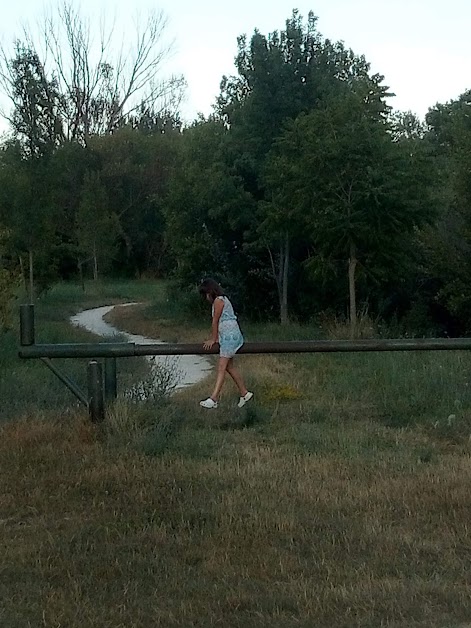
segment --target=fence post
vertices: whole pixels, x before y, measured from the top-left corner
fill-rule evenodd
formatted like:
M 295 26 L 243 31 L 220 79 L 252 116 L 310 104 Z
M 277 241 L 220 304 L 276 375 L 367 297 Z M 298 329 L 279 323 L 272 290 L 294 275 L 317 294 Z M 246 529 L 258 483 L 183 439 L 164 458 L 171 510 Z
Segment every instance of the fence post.
M 31 346 L 35 344 L 35 328 L 34 309 L 34 305 L 30 304 L 22 304 L 20 307 L 20 340 L 21 346 Z
M 105 398 L 106 402 L 114 401 L 117 397 L 117 362 L 116 358 L 112 357 L 110 358 L 105 358 L 104 364 L 105 366 L 105 374 L 104 378 L 105 384 Z
M 105 416 L 105 408 L 103 390 L 103 385 L 102 366 L 95 360 L 89 362 L 87 371 L 88 379 L 88 397 L 89 415 L 92 422 L 100 422 L 104 420 Z

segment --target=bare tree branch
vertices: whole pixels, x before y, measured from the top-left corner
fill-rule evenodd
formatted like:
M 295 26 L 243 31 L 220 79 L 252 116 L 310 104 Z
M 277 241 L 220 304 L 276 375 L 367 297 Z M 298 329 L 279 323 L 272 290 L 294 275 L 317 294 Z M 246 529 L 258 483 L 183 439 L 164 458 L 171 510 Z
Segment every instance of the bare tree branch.
M 114 18 L 109 28 L 102 14 L 95 33 L 97 41 L 93 39 L 93 23 L 75 8 L 71 0 L 63 0 L 54 13 L 45 15 L 41 24 L 41 42 L 43 49 L 43 66 L 47 68 L 57 86 L 60 97 L 60 113 L 66 137 L 86 144 L 88 139 L 92 135 L 112 132 L 140 108 L 154 112 L 167 111 L 174 114 L 181 101 L 185 83 L 183 77 L 172 76 L 164 78 L 162 72 L 164 64 L 171 54 L 173 42 L 168 42 L 165 36 L 167 21 L 162 11 L 152 11 L 143 18 L 137 14 L 134 22 L 135 36 L 133 42 L 125 46 L 124 35 L 118 47 Z M 8 56 L 5 50 L 0 49 L 0 87 L 8 96 Z M 26 31 L 23 35 L 30 49 L 36 52 L 40 46 L 34 45 L 31 33 Z

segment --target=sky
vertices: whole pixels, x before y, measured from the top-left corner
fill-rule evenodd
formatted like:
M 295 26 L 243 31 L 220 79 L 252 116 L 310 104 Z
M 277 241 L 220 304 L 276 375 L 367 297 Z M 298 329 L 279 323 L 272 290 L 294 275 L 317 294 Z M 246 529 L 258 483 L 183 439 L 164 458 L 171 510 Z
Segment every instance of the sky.
M 154 2 L 146 0 L 71 0 L 73 5 L 81 8 L 84 14 L 116 16 L 116 32 L 123 32 L 126 38 L 132 30 L 132 19 L 137 9 L 143 17 L 150 7 L 162 9 L 168 18 L 167 36 L 174 41 L 174 53 L 165 66 L 168 73 L 182 73 L 188 84 L 186 99 L 182 107 L 182 118 L 190 122 L 198 113 L 209 114 L 218 92 L 222 76 L 235 74 L 234 59 L 237 49 L 237 36 L 244 33 L 251 35 L 256 27 L 264 35 L 282 28 L 295 6 L 305 18 L 311 9 L 318 18 L 318 30 L 323 36 L 336 41 L 341 40 L 357 54 L 364 54 L 373 71 L 385 76 L 384 83 L 397 95 L 389 102 L 394 108 L 413 111 L 423 119 L 429 107 L 454 99 L 471 87 L 471 49 L 469 45 L 471 28 L 471 0 L 301 0 L 293 4 L 295 0 L 240 0 L 228 3 L 212 0 L 162 0 Z M 7 47 L 20 32 L 25 20 L 34 28 L 45 7 L 41 0 L 0 1 L 0 42 Z M 0 131 L 6 128 L 0 120 Z

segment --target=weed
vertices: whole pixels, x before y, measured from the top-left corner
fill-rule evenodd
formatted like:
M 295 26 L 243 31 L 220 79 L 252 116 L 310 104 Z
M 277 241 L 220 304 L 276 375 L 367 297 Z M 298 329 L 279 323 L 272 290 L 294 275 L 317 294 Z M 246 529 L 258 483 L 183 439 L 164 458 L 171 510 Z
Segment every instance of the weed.
M 300 399 L 302 396 L 298 389 L 290 385 L 283 385 L 285 386 L 274 387 L 264 391 L 264 398 L 268 401 L 276 401 L 274 402 L 292 401 Z
M 166 357 L 158 360 L 155 358 L 150 360 L 150 369 L 146 376 L 142 377 L 138 382 L 125 392 L 125 396 L 133 403 L 152 402 L 157 402 L 163 400 L 175 391 L 175 389 L 181 381 L 182 374 L 177 365 L 175 358 L 171 357 Z

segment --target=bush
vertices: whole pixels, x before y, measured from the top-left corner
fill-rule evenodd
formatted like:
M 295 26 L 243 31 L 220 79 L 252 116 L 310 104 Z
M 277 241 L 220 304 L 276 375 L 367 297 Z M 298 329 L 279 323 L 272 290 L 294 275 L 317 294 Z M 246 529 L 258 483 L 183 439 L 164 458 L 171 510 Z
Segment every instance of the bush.
M 173 392 L 180 382 L 182 378 L 182 372 L 178 369 L 175 357 L 167 357 L 159 359 L 155 356 L 150 359 L 151 367 L 147 376 L 132 387 L 126 394 L 127 398 L 133 403 L 152 402 L 158 402 L 166 398 Z

